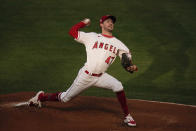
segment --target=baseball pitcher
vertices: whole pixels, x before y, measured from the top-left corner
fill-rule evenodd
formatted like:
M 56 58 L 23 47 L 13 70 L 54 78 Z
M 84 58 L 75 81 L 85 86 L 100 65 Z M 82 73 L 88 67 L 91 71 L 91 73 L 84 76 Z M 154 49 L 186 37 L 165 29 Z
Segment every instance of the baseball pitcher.
M 83 91 L 93 86 L 112 90 L 116 95 L 121 107 L 124 114 L 124 122 L 129 126 L 136 126 L 136 123 L 130 114 L 127 104 L 126 99 L 125 93 L 123 89 L 122 83 L 112 76 L 106 73 L 109 66 L 113 63 L 117 56 L 119 56 L 121 60 L 121 63 L 125 70 L 131 73 L 137 70 L 137 66 L 132 64 L 132 58 L 131 53 L 125 44 L 112 35 L 113 28 L 116 21 L 116 17 L 111 15 L 106 15 L 101 17 L 100 21 L 101 33 L 90 32 L 88 33 L 79 30 L 82 28 L 90 25 L 90 19 L 87 18 L 73 26 L 68 33 L 74 38 L 74 40 L 84 45 L 86 49 L 87 58 L 86 62 L 82 68 L 80 69 L 76 78 L 71 86 L 67 91 L 58 93 L 44 93 L 43 91 L 39 91 L 34 97 L 29 100 L 29 106 L 36 106 L 41 107 L 41 102 L 48 101 L 54 101 L 67 102 L 71 100 L 78 95 Z

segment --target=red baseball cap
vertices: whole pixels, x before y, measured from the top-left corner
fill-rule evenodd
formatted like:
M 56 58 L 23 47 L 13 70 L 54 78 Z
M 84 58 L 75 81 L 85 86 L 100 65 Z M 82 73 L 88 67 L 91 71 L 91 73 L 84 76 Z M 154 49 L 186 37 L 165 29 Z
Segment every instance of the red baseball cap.
M 114 24 L 116 21 L 116 17 L 111 15 L 104 15 L 106 16 L 102 16 L 100 20 L 100 23 L 103 23 L 105 20 L 110 18 L 110 20 L 111 18 Z

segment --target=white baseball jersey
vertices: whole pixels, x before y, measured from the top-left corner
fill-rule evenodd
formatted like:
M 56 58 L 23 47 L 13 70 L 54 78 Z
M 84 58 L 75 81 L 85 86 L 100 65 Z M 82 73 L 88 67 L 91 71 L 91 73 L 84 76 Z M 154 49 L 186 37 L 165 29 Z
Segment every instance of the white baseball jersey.
M 129 53 L 129 49 L 119 40 L 116 38 L 112 36 L 106 36 L 101 34 L 93 33 L 95 32 L 88 33 L 84 33 L 86 32 L 79 31 L 78 34 L 78 38 L 76 39 L 75 40 L 85 45 L 86 49 L 87 56 L 87 60 L 85 64 L 86 69 L 90 72 L 93 73 L 99 74 L 100 73 L 104 73 L 108 68 L 114 61 L 116 57 L 117 56 L 118 56 L 120 51 L 122 51 L 126 53 Z
M 102 34 L 92 33 L 87 33 L 80 31 L 78 31 L 78 36 L 75 40 L 79 42 L 84 44 L 86 48 L 87 58 L 87 60 L 85 64 L 80 70 L 76 78 L 69 89 L 66 92 L 62 92 L 59 97 L 62 102 L 66 102 L 72 99 L 78 95 L 83 91 L 87 89 L 92 86 L 98 87 L 101 88 L 113 90 L 113 92 L 118 92 L 123 90 L 123 88 L 122 83 L 112 76 L 104 72 L 108 69 L 108 68 L 114 61 L 117 55 L 118 56 L 119 54 L 120 58 L 122 53 L 128 53 L 130 58 L 131 56 L 129 50 L 121 41 L 116 38 L 112 36 L 106 36 Z M 93 73 L 94 74 L 103 74 L 100 76 L 95 76 L 89 75 Z M 87 70 L 90 73 L 86 73 Z

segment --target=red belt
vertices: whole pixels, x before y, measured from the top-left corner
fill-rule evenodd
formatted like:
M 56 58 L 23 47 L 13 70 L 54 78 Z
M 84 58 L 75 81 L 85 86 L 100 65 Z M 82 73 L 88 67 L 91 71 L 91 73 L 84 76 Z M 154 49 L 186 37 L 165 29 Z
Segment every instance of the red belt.
M 93 74 L 89 73 L 86 69 L 85 72 L 85 73 L 90 75 L 93 76 L 99 77 L 103 74 L 102 73 L 98 74 L 92 73 Z

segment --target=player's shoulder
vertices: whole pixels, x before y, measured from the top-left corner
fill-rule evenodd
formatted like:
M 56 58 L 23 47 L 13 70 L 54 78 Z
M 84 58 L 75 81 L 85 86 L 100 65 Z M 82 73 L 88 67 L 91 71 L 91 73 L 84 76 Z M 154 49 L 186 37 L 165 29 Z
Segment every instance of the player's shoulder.
M 94 32 L 87 32 L 79 31 L 79 37 L 78 38 L 87 40 L 88 39 L 92 39 L 96 37 L 98 35 Z
M 99 35 L 95 32 L 88 32 L 85 34 L 92 36 L 96 36 Z
M 115 39 L 118 44 L 119 49 L 122 50 L 129 52 L 129 50 L 126 44 L 125 45 L 122 41 L 115 37 Z

